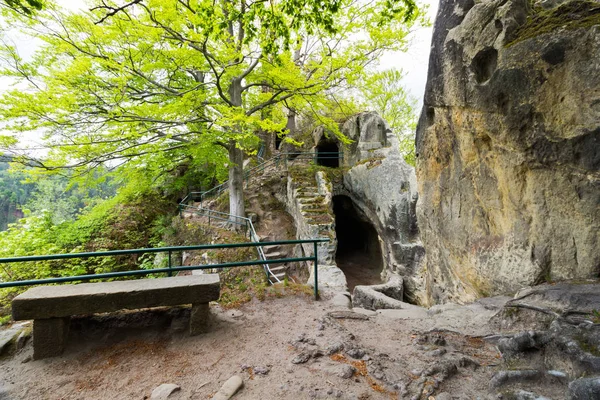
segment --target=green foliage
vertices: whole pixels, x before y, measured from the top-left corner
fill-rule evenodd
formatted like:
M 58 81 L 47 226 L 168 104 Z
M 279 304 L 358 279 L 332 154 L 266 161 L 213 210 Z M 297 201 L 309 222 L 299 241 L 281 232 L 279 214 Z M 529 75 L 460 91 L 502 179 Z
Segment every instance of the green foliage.
M 44 4 L 41 0 L 1 0 L 5 5 L 17 12 L 23 13 L 29 16 L 35 12 L 41 10 Z
M 29 62 L 20 58 L 15 48 L 5 42 L 0 49 L 1 56 L 6 62 L 1 74 L 17 80 L 23 86 L 6 94 L 0 101 L 0 120 L 6 124 L 6 133 L 0 136 L 0 144 L 7 149 L 17 145 L 23 132 L 40 131 L 48 151 L 45 157 L 22 156 L 19 161 L 51 173 L 70 167 L 76 176 L 92 173 L 98 166 L 110 164 L 120 176 L 140 172 L 180 189 L 186 187 L 188 172 L 210 166 L 216 179 L 224 178 L 225 169 L 242 170 L 232 155 L 232 149 L 254 152 L 260 142 L 255 132 L 281 132 L 285 127 L 285 108 L 313 115 L 339 135 L 335 116 L 322 113 L 333 104 L 348 112 L 341 93 L 361 84 L 384 50 L 403 50 L 409 30 L 417 21 L 421 11 L 409 0 L 381 0 L 365 3 L 350 0 L 261 2 L 200 0 L 195 2 L 152 0 L 134 4 L 98 24 L 106 15 L 102 8 L 90 12 L 66 13 L 50 5 L 33 18 L 12 17 L 10 21 L 45 43 Z M 182 174 L 164 174 L 180 170 Z
M 416 105 L 416 100 L 407 94 L 401 83 L 404 74 L 402 70 L 390 69 L 373 74 L 366 79 L 362 91 L 365 103 L 365 108 L 376 111 L 387 121 L 391 128 L 398 138 L 400 150 L 403 155 L 406 162 L 410 165 L 415 166 L 415 134 L 417 122 L 417 117 L 415 109 Z
M 32 184 L 24 183 L 25 175 L 17 173 L 10 173 L 8 169 L 9 167 L 8 163 L 0 162 L 0 231 L 7 229 L 8 224 L 13 223 L 23 216 L 22 211 L 23 204 L 25 204 L 34 188 Z
M 150 247 L 159 243 L 169 222 L 165 216 L 175 212 L 175 207 L 154 190 L 148 189 L 139 191 L 135 184 L 122 189 L 115 197 L 98 203 L 85 209 L 75 220 L 54 224 L 51 216 L 47 211 L 39 215 L 28 215 L 17 223 L 9 225 L 8 229 L 0 234 L 0 257 L 11 257 L 114 250 L 121 249 Z M 81 259 L 0 264 L 0 281 L 9 281 L 90 274 L 142 268 L 149 260 L 140 258 L 136 255 L 110 257 L 96 257 Z M 0 290 L 0 305 L 7 313 L 10 299 L 24 289 L 20 288 Z M 0 317 L 3 312 L 0 308 Z

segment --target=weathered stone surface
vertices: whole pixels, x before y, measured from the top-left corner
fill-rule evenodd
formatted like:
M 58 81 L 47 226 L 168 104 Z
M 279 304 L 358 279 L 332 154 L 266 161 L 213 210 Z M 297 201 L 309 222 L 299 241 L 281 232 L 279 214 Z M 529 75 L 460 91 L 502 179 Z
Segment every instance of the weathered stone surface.
M 28 331 L 27 326 L 31 323 L 26 322 L 24 323 L 16 323 L 9 327 L 5 329 L 0 330 L 0 356 L 7 354 L 20 349 L 19 344 L 20 341 L 26 340 L 21 338 L 25 333 L 27 337 L 31 334 Z
M 357 286 L 354 288 L 352 301 L 353 306 L 364 308 L 369 310 L 388 309 L 402 309 L 405 303 L 403 301 L 403 279 L 397 275 L 393 275 L 391 280 L 386 283 L 379 285 L 361 286 Z
M 333 308 L 340 309 L 351 309 L 352 307 L 351 297 L 349 293 L 347 292 L 339 292 L 341 293 L 336 293 L 330 301 L 331 304 Z
M 208 332 L 210 323 L 209 318 L 209 303 L 200 303 L 198 304 L 193 304 L 190 317 L 190 335 L 192 336 Z
M 218 274 L 206 274 L 197 276 L 186 276 L 165 278 L 78 284 L 76 285 L 46 286 L 35 287 L 16 297 L 12 303 L 13 320 L 42 319 L 115 311 L 123 309 L 135 309 L 160 306 L 207 303 L 219 299 L 220 283 Z
M 562 312 L 569 310 L 576 310 L 580 312 L 592 312 L 595 310 L 600 310 L 600 282 L 586 283 L 580 282 L 576 283 L 564 282 L 540 285 L 534 287 L 521 290 L 516 294 L 512 302 L 519 303 L 524 303 Z
M 170 395 L 176 391 L 180 390 L 180 386 L 173 384 L 162 384 L 155 388 L 150 396 L 150 400 L 167 400 Z
M 568 396 L 568 400 L 575 400 L 600 399 L 600 377 L 594 377 L 592 378 L 584 378 L 578 379 L 574 381 L 569 384 Z
M 424 251 L 419 239 L 416 220 L 417 184 L 414 169 L 405 162 L 400 152 L 397 138 L 388 125 L 376 112 L 365 112 L 352 117 L 345 122 L 342 128 L 343 133 L 355 142 L 345 148 L 343 164 L 350 168 L 343 176 L 343 185 L 339 187 L 334 186 L 334 194 L 346 194 L 361 212 L 375 228 L 381 242 L 385 277 L 393 272 L 407 277 L 411 288 L 421 287 L 420 281 L 413 282 Z
M 242 388 L 243 384 L 242 378 L 236 375 L 234 375 L 225 382 L 221 388 L 210 400 L 227 400 L 237 393 L 238 390 Z
M 61 318 L 38 319 L 34 320 L 33 329 L 33 358 L 37 360 L 45 358 L 58 356 L 63 352 L 66 346 L 69 330 L 69 317 Z
M 346 278 L 342 270 L 336 265 L 323 265 L 319 264 L 318 277 L 318 282 L 319 290 L 326 289 L 331 289 L 337 291 L 345 292 L 347 289 L 347 283 Z M 314 287 L 314 272 L 313 268 L 310 268 L 310 275 L 307 284 Z
M 344 144 L 321 127 L 314 130 L 310 136 L 300 138 L 305 144 L 301 151 L 317 152 L 321 143 L 326 143 L 343 152 L 340 162 L 340 173 L 318 171 L 312 177 L 290 171 L 288 182 L 286 205 L 296 224 L 298 238 L 303 239 L 328 235 L 332 240 L 328 243 L 319 244 L 320 281 L 325 286 L 344 291 L 346 282 L 335 261 L 337 248 L 336 227 L 332 200 L 336 196 L 347 196 L 359 220 L 373 228 L 374 233 L 369 235 L 369 243 L 365 245 L 380 260 L 374 260 L 373 265 L 364 266 L 380 272 L 384 281 L 393 273 L 405 276 L 409 298 L 424 287 L 423 282 L 417 271 L 424 252 L 418 237 L 416 221 L 416 181 L 414 169 L 405 162 L 399 151 L 397 138 L 383 119 L 374 112 L 364 112 L 351 117 L 341 127 L 344 135 L 352 140 L 351 144 Z M 312 245 L 304 245 L 304 254 L 312 254 Z
M 600 85 L 600 67 L 597 56 L 600 52 L 600 19 L 589 12 L 595 2 L 568 1 L 546 13 L 540 29 L 519 30 L 539 8 L 524 0 L 474 2 L 470 0 L 441 1 L 435 25 L 424 104 L 417 132 L 417 174 L 419 189 L 418 215 L 421 237 L 427 252 L 425 277 L 429 303 L 437 303 L 449 300 L 464 302 L 486 295 L 511 291 L 549 279 L 556 280 L 597 277 L 600 273 L 600 207 L 600 102 L 597 95 Z

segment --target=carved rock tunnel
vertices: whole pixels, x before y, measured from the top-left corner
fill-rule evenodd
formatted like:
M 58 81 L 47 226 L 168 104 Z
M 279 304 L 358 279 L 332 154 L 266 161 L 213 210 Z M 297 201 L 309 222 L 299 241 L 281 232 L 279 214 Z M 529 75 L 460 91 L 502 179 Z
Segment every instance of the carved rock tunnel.
M 321 140 L 316 148 L 317 158 L 317 164 L 322 166 L 335 168 L 339 168 L 339 149 L 337 144 L 333 141 Z
M 365 215 L 357 208 L 349 197 L 343 195 L 333 196 L 333 208 L 335 216 L 336 235 L 338 241 L 336 255 L 336 263 L 346 276 L 349 291 L 352 291 L 356 285 L 372 285 L 382 283 L 381 277 L 383 262 L 380 245 L 377 233 L 373 225 Z

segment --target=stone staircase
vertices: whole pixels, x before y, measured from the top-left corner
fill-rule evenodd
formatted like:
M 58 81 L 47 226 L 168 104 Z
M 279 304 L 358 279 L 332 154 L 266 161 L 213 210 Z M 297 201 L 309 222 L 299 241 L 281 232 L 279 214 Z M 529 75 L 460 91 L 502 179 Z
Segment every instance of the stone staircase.
M 345 290 L 347 286 L 346 279 L 343 273 L 337 266 L 335 260 L 337 245 L 335 230 L 335 218 L 332 206 L 332 185 L 325 173 L 321 171 L 316 171 L 308 165 L 297 165 L 289 169 L 287 195 L 288 211 L 295 220 L 297 231 L 297 238 L 302 239 L 318 237 L 330 237 L 330 242 L 318 244 L 319 264 L 319 286 L 328 286 Z M 312 245 L 303 245 L 303 254 L 313 254 Z M 313 281 L 313 272 L 311 268 L 309 283 Z
M 282 250 L 281 246 L 277 245 L 267 245 L 263 247 L 263 251 L 265 256 L 267 260 L 274 260 L 278 259 L 287 258 L 288 256 L 287 252 Z M 279 280 L 283 282 L 287 275 L 287 268 L 286 264 L 282 263 L 277 263 L 275 264 L 270 264 L 270 270 Z

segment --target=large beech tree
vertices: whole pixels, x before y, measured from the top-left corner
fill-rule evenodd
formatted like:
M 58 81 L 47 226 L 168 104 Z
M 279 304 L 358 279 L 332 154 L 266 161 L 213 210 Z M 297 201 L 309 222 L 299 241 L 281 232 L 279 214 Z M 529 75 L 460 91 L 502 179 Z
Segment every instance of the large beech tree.
M 227 163 L 229 174 L 230 214 L 244 216 L 243 179 L 243 152 L 255 150 L 258 144 L 257 132 L 280 132 L 286 127 L 286 110 L 310 109 L 318 114 L 320 104 L 333 93 L 357 85 L 375 64 L 382 51 L 403 49 L 409 28 L 418 20 L 419 10 L 411 0 L 339 0 L 331 1 L 309 0 L 144 0 L 122 8 L 117 4 L 104 2 L 87 12 L 65 13 L 50 3 L 32 18 L 10 17 L 13 24 L 21 21 L 23 31 L 44 41 L 32 60 L 23 61 L 15 48 L 5 43 L 2 47 L 3 75 L 16 79 L 21 84 L 3 96 L 0 106 L 0 116 L 6 133 L 0 139 L 0 145 L 16 153 L 21 133 L 32 131 L 41 134 L 46 151 L 35 157 L 28 153 L 20 153 L 22 163 L 51 171 L 69 168 L 83 174 L 104 163 L 124 174 L 129 169 L 143 168 L 150 174 L 159 174 L 183 164 Z

